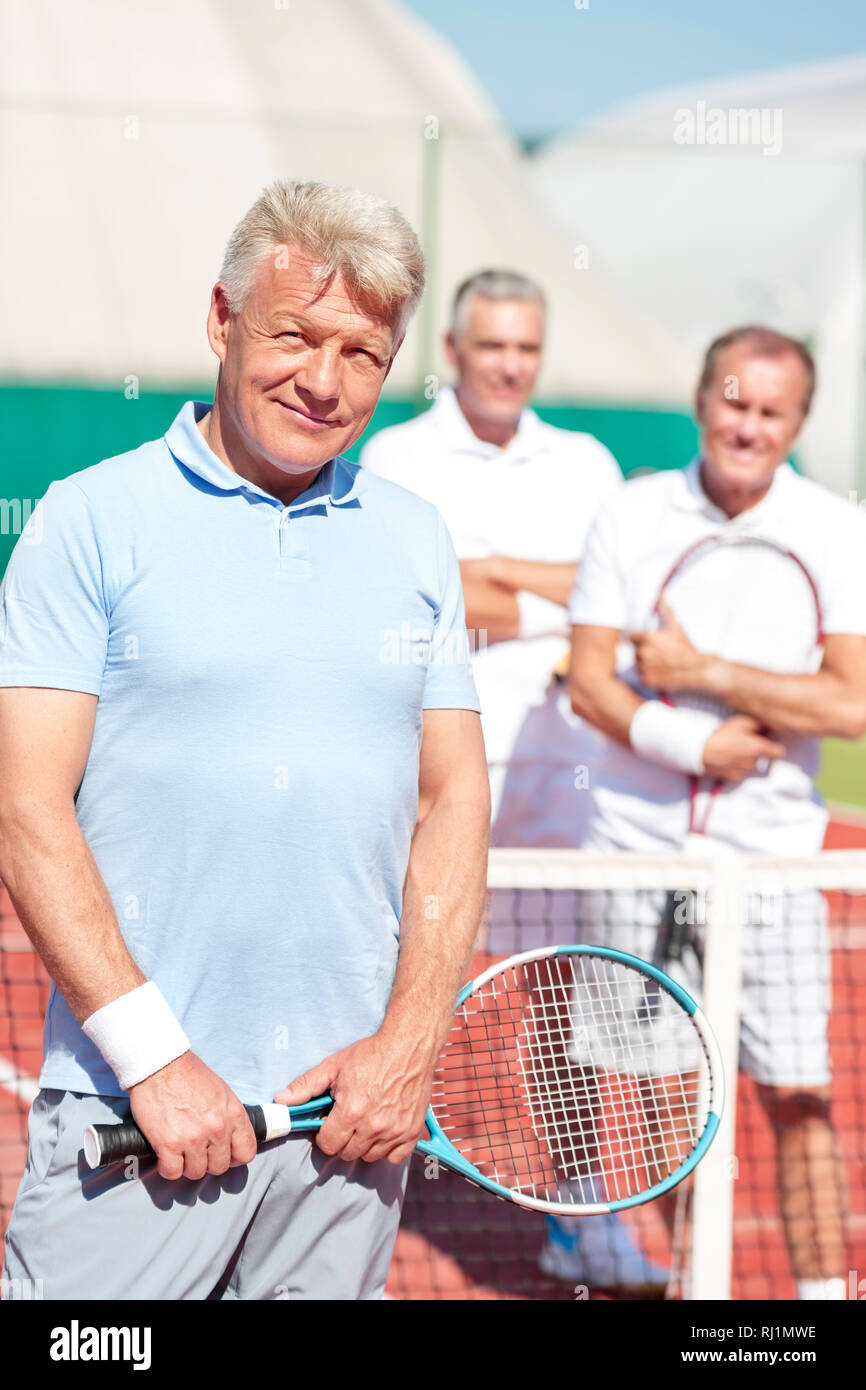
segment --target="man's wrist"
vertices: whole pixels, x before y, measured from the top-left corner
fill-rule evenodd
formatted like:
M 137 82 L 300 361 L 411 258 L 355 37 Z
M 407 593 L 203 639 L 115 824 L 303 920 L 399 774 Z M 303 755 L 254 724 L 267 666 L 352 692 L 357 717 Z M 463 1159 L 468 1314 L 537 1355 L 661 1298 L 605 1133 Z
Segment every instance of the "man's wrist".
M 699 710 L 674 708 L 658 700 L 646 700 L 636 710 L 629 727 L 629 744 L 637 755 L 666 768 L 692 775 L 702 775 L 704 771 L 703 752 L 706 742 L 722 721 L 718 716 Z
M 699 690 L 714 697 L 727 704 L 732 704 L 731 699 L 734 669 L 733 663 L 716 656 L 704 655 L 698 672 Z
M 93 1013 L 82 1024 L 83 1032 L 97 1047 L 125 1090 L 150 1076 L 191 1049 L 190 1042 L 157 985 L 151 980 L 117 998 Z
M 377 1032 L 379 1039 L 390 1046 L 395 1046 L 410 1050 L 415 1060 L 421 1063 L 422 1070 L 427 1064 L 434 1065 L 439 1056 L 443 1042 L 449 1031 L 453 1017 L 453 1000 L 450 1007 L 439 1009 L 426 1000 L 423 1008 L 390 1007 Z
M 510 583 L 509 569 L 509 561 L 507 557 L 495 555 L 488 557 L 486 564 L 486 577 L 489 582 L 510 588 L 514 586 Z

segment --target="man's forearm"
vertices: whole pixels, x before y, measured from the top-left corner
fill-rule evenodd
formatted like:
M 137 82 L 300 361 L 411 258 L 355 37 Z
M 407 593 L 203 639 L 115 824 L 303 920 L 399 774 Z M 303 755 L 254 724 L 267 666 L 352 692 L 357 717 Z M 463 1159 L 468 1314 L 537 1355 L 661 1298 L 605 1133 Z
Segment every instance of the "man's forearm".
M 632 720 L 643 701 L 628 685 L 613 674 L 600 673 L 587 676 L 584 672 L 578 679 L 573 661 L 569 683 L 569 694 L 573 710 L 582 718 L 622 745 L 629 746 L 629 732 Z
M 556 563 L 524 560 L 511 557 L 491 557 L 491 579 L 515 593 L 524 589 L 564 608 L 567 604 L 576 578 L 576 562 Z
M 71 805 L 67 811 L 43 807 L 29 808 L 26 814 L 7 807 L 0 821 L 0 873 L 22 925 L 50 975 L 78 1020 L 83 1021 L 99 1008 L 144 983 L 146 977 L 132 959 L 120 932 L 111 899 Z
M 413 839 L 405 885 L 398 965 L 383 1030 L 406 1038 L 407 1046 L 420 1050 L 433 1062 L 438 1056 L 450 1026 L 455 998 L 463 981 L 484 910 L 490 806 L 483 801 L 448 801 L 436 804 L 418 825 Z
M 859 737 L 866 729 L 866 638 L 859 634 L 829 633 L 824 636 L 823 663 L 819 671 L 808 674 L 776 672 L 731 661 L 699 650 L 685 633 L 673 612 L 666 609 L 663 628 L 632 635 L 637 665 L 645 685 L 654 690 L 700 692 L 781 735 Z
M 474 634 L 475 651 L 498 642 L 513 640 L 519 636 L 520 616 L 516 595 L 502 586 L 491 581 L 464 577 L 463 582 L 466 627 L 470 634 Z
M 827 669 L 804 676 L 766 671 L 708 656 L 700 684 L 701 689 L 735 710 L 753 716 L 765 726 L 781 734 L 820 737 L 829 736 L 856 738 L 862 735 L 866 718 L 866 694 Z
M 464 596 L 467 628 L 478 634 L 484 633 L 484 645 L 515 639 L 521 635 L 521 611 L 518 597 L 521 593 L 535 595 L 563 609 L 561 626 L 566 627 L 565 609 L 576 575 L 576 565 L 519 560 L 509 557 L 493 556 L 485 559 L 460 561 Z

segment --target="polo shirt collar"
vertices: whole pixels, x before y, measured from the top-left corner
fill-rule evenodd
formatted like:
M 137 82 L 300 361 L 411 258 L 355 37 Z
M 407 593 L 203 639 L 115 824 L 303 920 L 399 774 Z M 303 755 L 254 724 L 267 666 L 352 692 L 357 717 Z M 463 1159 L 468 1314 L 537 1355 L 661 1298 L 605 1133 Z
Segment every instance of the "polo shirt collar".
M 790 462 L 786 461 L 777 467 L 769 490 L 757 505 L 734 518 L 729 518 L 726 513 L 714 504 L 703 489 L 700 477 L 701 455 L 680 471 L 675 504 L 678 509 L 702 514 L 724 525 L 735 525 L 740 529 L 751 529 L 776 515 L 789 490 L 791 479 L 795 476 Z
M 471 453 L 479 457 L 506 457 L 510 463 L 527 461 L 549 447 L 542 420 L 529 406 L 521 411 L 517 433 L 505 448 L 483 441 L 476 436 L 460 407 L 455 389 L 450 386 L 440 388 L 430 414 L 444 436 L 450 451 Z
M 233 471 L 211 450 L 197 425 L 212 408 L 210 403 L 203 401 L 187 401 L 165 435 L 165 441 L 173 456 L 186 467 L 214 487 L 226 493 L 239 492 L 256 494 L 277 505 L 283 506 L 279 499 Z M 311 485 L 289 505 L 294 509 L 312 503 L 331 506 L 358 505 L 355 495 L 359 472 L 339 455 L 325 463 Z

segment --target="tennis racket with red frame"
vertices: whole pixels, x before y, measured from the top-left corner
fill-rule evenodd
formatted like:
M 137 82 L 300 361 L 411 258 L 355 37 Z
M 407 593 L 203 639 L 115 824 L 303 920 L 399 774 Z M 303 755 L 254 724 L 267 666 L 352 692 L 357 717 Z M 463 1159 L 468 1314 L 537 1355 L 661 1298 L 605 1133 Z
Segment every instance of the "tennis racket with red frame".
M 811 674 L 820 666 L 824 639 L 823 616 L 817 584 L 802 559 L 784 545 L 746 531 L 714 534 L 689 546 L 666 573 L 653 608 L 654 618 L 663 622 L 663 603 L 667 604 L 697 650 L 739 663 L 779 673 Z M 691 776 L 689 835 L 705 834 L 714 802 L 724 784 L 721 780 Z M 702 692 L 659 692 L 659 698 L 676 707 L 700 709 L 727 718 L 739 712 Z

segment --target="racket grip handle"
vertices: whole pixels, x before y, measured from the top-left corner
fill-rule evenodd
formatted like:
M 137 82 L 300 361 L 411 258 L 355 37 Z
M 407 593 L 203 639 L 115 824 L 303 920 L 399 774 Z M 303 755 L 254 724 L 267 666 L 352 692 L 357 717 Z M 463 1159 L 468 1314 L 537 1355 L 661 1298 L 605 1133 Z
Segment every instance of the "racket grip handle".
M 84 1154 L 89 1167 L 95 1169 L 133 1157 L 155 1157 L 154 1151 L 147 1138 L 133 1120 L 122 1124 L 95 1124 L 87 1127 L 84 1133 Z M 253 1129 L 258 1144 L 289 1132 L 291 1124 L 286 1107 L 253 1105 L 244 1107 Z M 281 1124 L 274 1122 L 273 1117 L 266 1114 L 266 1110 L 285 1112 L 285 1121 Z

